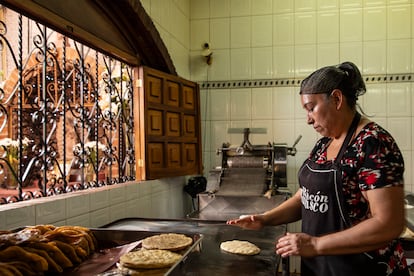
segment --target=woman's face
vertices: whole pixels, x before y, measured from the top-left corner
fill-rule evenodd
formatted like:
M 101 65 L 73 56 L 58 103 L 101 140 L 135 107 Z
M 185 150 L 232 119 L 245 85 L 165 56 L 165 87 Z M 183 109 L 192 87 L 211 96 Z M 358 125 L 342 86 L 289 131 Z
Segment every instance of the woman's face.
M 312 126 L 319 134 L 325 137 L 335 137 L 335 132 L 337 121 L 335 116 L 337 116 L 337 111 L 335 103 L 333 98 L 328 94 L 301 94 L 301 102 L 303 107 L 307 113 L 307 123 Z

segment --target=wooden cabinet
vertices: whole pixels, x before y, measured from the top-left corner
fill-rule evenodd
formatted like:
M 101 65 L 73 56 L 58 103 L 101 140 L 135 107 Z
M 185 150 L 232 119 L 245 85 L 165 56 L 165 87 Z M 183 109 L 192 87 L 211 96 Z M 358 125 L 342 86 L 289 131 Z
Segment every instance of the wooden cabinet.
M 143 130 L 141 134 L 142 139 L 138 139 L 140 144 L 135 147 L 143 150 L 137 150 L 137 160 L 144 160 L 145 168 L 141 168 L 142 179 L 153 179 L 176 176 L 202 174 L 202 155 L 200 123 L 200 103 L 199 88 L 197 84 L 179 77 L 146 67 L 140 67 L 138 71 L 139 87 L 139 103 L 134 107 L 139 117 L 138 121 L 140 125 L 137 129 Z

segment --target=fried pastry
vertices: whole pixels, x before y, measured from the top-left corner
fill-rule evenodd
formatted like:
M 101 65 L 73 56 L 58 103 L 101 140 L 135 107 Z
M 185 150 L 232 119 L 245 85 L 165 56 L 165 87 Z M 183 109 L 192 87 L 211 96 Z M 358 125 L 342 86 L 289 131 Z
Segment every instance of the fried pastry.
M 32 267 L 34 271 L 39 272 L 43 272 L 48 270 L 48 263 L 46 259 L 36 254 L 32 253 L 29 252 L 18 246 L 10 246 L 5 249 L 1 251 L 0 252 L 0 262 L 18 261 L 22 261 L 27 263 Z

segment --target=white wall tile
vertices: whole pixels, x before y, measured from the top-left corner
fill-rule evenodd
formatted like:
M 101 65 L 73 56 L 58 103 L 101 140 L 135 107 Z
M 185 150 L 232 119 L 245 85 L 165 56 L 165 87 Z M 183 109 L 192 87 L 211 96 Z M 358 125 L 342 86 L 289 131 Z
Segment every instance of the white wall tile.
M 209 93 L 210 97 L 210 116 L 211 120 L 229 120 L 230 118 L 230 91 L 226 89 L 211 89 Z
M 234 80 L 241 80 L 250 79 L 251 77 L 251 48 L 242 48 L 238 49 L 232 49 L 230 53 L 231 67 L 231 79 Z
M 317 27 L 316 22 L 316 13 L 314 12 L 308 12 L 304 13 L 296 13 L 295 16 L 295 24 L 294 22 L 295 30 L 295 44 L 305 44 L 316 43 L 316 31 Z
M 388 9 L 388 38 L 391 39 L 399 39 L 410 38 L 412 29 L 411 16 L 411 5 L 405 5 L 403 6 L 389 6 Z
M 221 167 L 222 163 L 222 159 L 220 155 L 219 155 L 215 152 L 211 152 L 210 158 L 211 162 L 211 167 L 214 168 Z M 221 148 L 221 144 L 219 147 Z
M 71 218 L 82 214 L 88 213 L 90 208 L 90 198 L 89 194 L 85 194 L 87 193 L 78 196 L 68 197 L 66 200 L 66 211 L 67 217 Z
M 169 21 L 171 17 L 170 15 L 169 17 L 169 13 L 171 10 L 171 2 L 169 1 L 164 3 L 161 1 L 152 1 L 151 6 L 150 12 L 151 12 L 151 19 L 165 28 L 170 32 L 171 31 Z
M 4 211 L 2 212 L 0 212 L 0 229 L 4 230 L 8 230 L 10 229 L 6 228 L 6 212 Z
M 348 10 L 341 11 L 340 22 L 340 28 L 339 32 L 340 36 L 340 40 L 343 44 L 343 42 L 358 41 L 362 41 L 363 36 L 362 27 L 362 9 L 350 9 Z
M 112 222 L 110 219 L 110 211 L 109 207 L 107 207 L 105 208 L 99 209 L 94 211 L 90 213 L 90 217 L 91 227 L 102 227 L 102 226 L 111 222 Z
M 386 41 L 368 41 L 363 43 L 364 50 L 363 51 L 363 67 L 362 74 L 386 74 Z
M 278 0 L 274 0 L 273 3 L 273 12 L 274 14 L 285 13 L 290 13 L 294 11 L 294 1 Z
M 250 120 L 251 118 L 251 89 L 232 89 L 230 93 L 231 106 L 230 108 L 231 112 L 230 116 L 231 120 Z
M 385 7 L 378 7 L 374 8 L 370 8 L 364 9 L 363 22 L 363 38 L 365 41 L 374 40 L 385 40 L 387 35 L 386 30 L 387 15 Z
M 268 144 L 273 142 L 273 129 L 272 120 L 270 119 L 268 120 L 253 120 L 252 123 L 252 127 L 254 131 L 254 128 L 265 129 L 267 133 L 252 133 L 250 136 L 250 140 L 253 145 L 268 145 Z
M 339 7 L 339 0 L 317 0 L 317 9 L 320 10 L 329 10 L 338 9 Z
M 243 16 L 245 17 L 231 17 L 230 22 L 230 42 L 231 48 L 237 48 L 250 47 L 251 45 L 251 17 Z
M 370 119 L 374 121 L 381 126 L 386 129 L 388 129 L 388 125 L 387 118 L 385 117 L 378 117 L 374 116 L 374 117 Z
M 364 6 L 367 7 L 384 6 L 386 4 L 386 0 L 363 0 Z
M 411 83 L 388 83 L 387 86 L 387 114 L 388 118 L 393 117 L 407 117 L 411 116 Z
M 411 62 L 412 58 L 411 45 L 411 39 L 401 39 L 397 40 L 388 40 L 387 51 L 387 73 L 391 74 L 402 73 L 410 73 L 412 64 Z
M 403 156 L 404 160 L 405 171 L 404 172 L 404 190 L 408 192 L 414 192 L 413 187 L 413 175 L 411 167 L 412 168 L 413 167 L 412 156 L 412 151 L 402 151 Z
M 222 50 L 214 50 L 212 58 L 212 63 L 207 69 L 210 71 L 207 71 L 209 80 L 228 80 L 231 78 L 230 73 L 231 63 L 230 54 L 230 50 L 228 49 L 224 49 Z
M 295 46 L 295 76 L 298 77 L 306 76 L 313 72 L 316 68 L 316 62 L 317 53 L 316 46 L 314 45 L 297 45 L 299 46 Z
M 340 61 L 342 62 L 347 61 L 351 61 L 355 64 L 360 68 L 362 68 L 363 60 L 363 46 L 362 42 L 346 42 L 340 44 Z
M 284 78 L 293 77 L 295 72 L 294 67 L 294 47 L 290 46 L 279 46 L 273 48 L 273 77 L 278 78 Z
M 210 1 L 200 0 L 191 0 L 190 11 L 191 20 L 192 19 L 204 19 L 209 18 L 210 14 Z M 164 2 L 164 1 L 160 1 L 160 4 L 164 4 Z M 163 9 L 165 8 L 161 6 L 159 9 Z M 156 2 L 157 1 L 152 1 L 152 3 Z M 170 1 L 166 1 L 165 2 L 169 2 Z
M 62 218 L 66 218 L 66 200 L 61 198 L 60 199 L 50 200 L 44 202 L 40 204 L 36 205 L 35 210 L 36 208 L 36 224 L 48 224 L 53 223 L 62 219 Z
M 230 0 L 210 0 L 210 16 L 211 18 L 224 17 L 229 17 L 230 15 Z M 193 5 L 192 2 L 191 5 Z M 209 1 L 204 1 L 207 2 Z
M 272 8 L 273 1 L 271 0 L 255 0 L 251 2 L 252 8 L 252 13 L 253 15 L 262 14 L 272 14 L 272 12 L 273 6 Z
M 411 39 L 411 54 L 412 52 L 411 57 L 411 72 L 413 72 L 414 70 L 414 39 Z
M 188 79 L 190 75 L 189 68 L 189 51 L 181 44 L 177 40 L 173 39 L 171 41 L 170 50 L 169 52 L 175 66 L 178 75 L 184 78 Z
M 138 216 L 146 218 L 147 217 L 151 217 L 151 203 L 152 199 L 151 196 L 146 196 L 139 198 L 139 199 L 137 203 L 137 208 Z
M 132 183 L 125 186 L 125 192 L 126 192 L 125 196 L 125 200 L 128 201 L 135 199 L 139 197 L 139 184 L 137 183 Z
M 10 209 L 3 211 L 5 215 L 3 223 L 4 227 L 4 228 L 1 229 L 12 230 L 21 227 L 32 225 L 36 225 L 37 221 L 36 220 L 36 215 L 35 206 L 25 206 L 27 207 L 23 207 Z
M 291 14 L 280 14 L 274 15 L 273 20 L 273 44 L 276 45 L 293 45 L 294 43 L 294 31 L 295 33 L 294 24 L 295 24 L 294 15 L 290 13 Z
M 96 210 L 108 207 L 109 205 L 109 192 L 110 191 L 101 189 L 92 194 L 91 192 L 90 197 L 90 210 Z
M 193 50 L 197 50 L 201 52 L 203 46 L 205 42 L 206 42 L 210 43 L 209 30 L 209 21 L 207 20 L 192 20 L 190 24 L 190 49 Z
M 173 4 L 177 6 L 183 13 L 183 14 L 189 18 L 190 16 L 190 1 L 192 0 L 177 0 L 173 1 Z
M 251 116 L 252 120 L 272 119 L 272 115 L 273 109 L 272 101 L 273 89 L 271 88 L 253 88 L 252 91 L 252 97 L 251 106 L 252 112 Z
M 273 119 L 290 119 L 294 117 L 294 109 L 295 97 L 300 97 L 295 94 L 295 89 L 292 87 L 274 87 L 272 92 L 273 114 Z
M 387 4 L 390 5 L 395 5 L 406 4 L 410 4 L 411 2 L 411 0 L 387 0 Z
M 184 46 L 187 50 L 189 47 L 190 33 L 189 18 L 185 16 L 185 14 L 175 5 L 171 5 L 171 9 L 169 19 L 169 23 L 167 23 L 171 25 L 171 34 L 176 38 L 178 42 Z
M 366 86 L 367 92 L 360 98 L 365 98 L 362 106 L 365 113 L 372 116 L 379 117 L 386 117 L 387 113 L 387 97 L 386 86 L 382 84 L 368 84 Z
M 69 218 L 66 219 L 66 225 L 71 225 L 87 227 L 91 227 L 90 220 L 89 212 L 87 212 L 87 213 L 79 215 L 75 217 Z
M 151 196 L 152 192 L 152 181 L 144 181 L 140 183 L 139 184 L 139 191 L 140 197 Z
M 125 218 L 125 210 L 126 206 L 125 202 L 120 202 L 122 203 L 112 204 L 110 205 L 109 210 L 110 215 L 109 217 L 111 222 L 113 222 L 123 218 Z
M 273 51 L 272 47 L 261 47 L 259 48 L 252 48 L 252 69 L 251 75 L 252 73 L 252 79 L 268 79 L 272 78 L 273 72 Z
M 271 46 L 273 41 L 272 37 L 273 33 L 272 28 L 272 15 L 261 15 L 257 16 L 253 16 L 251 21 L 252 23 L 252 35 L 251 46 L 254 47 L 260 47 Z
M 209 120 L 210 120 L 210 111 L 209 106 L 210 104 L 209 89 L 200 89 L 200 113 L 201 119 L 202 121 Z
M 288 119 L 290 120 L 285 120 L 275 119 L 277 120 L 273 120 L 273 137 L 272 141 L 276 143 L 285 143 L 290 146 L 292 145 L 296 138 L 295 135 L 295 129 L 294 124 L 295 124 L 294 120 Z
M 228 133 L 228 129 L 230 125 L 228 121 L 212 121 L 211 124 L 211 146 L 214 150 L 222 146 L 222 144 L 226 142 L 230 142 L 230 136 Z
M 295 10 L 297 12 L 311 11 L 315 11 L 316 9 L 316 0 L 294 0 Z
M 210 151 L 214 149 L 211 149 L 210 142 L 211 142 L 209 138 L 211 137 L 211 121 L 202 121 L 202 140 L 203 150 L 206 151 Z
M 126 194 L 126 190 L 124 185 L 118 187 L 110 189 L 109 192 L 109 196 L 110 204 L 111 206 L 125 201 Z
M 340 63 L 339 52 L 339 45 L 338 43 L 334 43 L 332 44 L 318 44 L 317 53 L 317 67 L 319 68 L 325 66 L 332 65 Z
M 251 13 L 251 0 L 230 0 L 230 12 L 231 16 L 243 16 L 250 15 Z
M 230 19 L 228 18 L 218 18 L 216 19 L 211 19 L 210 22 L 210 36 L 211 38 L 210 43 L 211 41 L 210 46 L 213 51 L 216 49 L 226 49 L 230 48 Z
M 336 10 L 332 11 L 317 12 L 317 43 L 337 43 L 339 40 L 339 12 Z
M 138 197 L 131 200 L 125 201 L 125 209 L 124 211 L 125 217 L 138 217 L 139 215 L 138 209 L 137 207 L 139 203 L 139 199 Z
M 394 138 L 399 146 L 400 150 L 411 150 L 411 146 L 412 138 L 411 134 L 412 132 L 411 128 L 412 126 L 411 118 L 407 117 L 401 118 L 403 117 L 396 117 L 394 118 L 389 118 L 387 119 L 388 123 L 388 130 Z
M 363 3 L 363 0 L 340 0 L 340 8 L 342 9 L 357 8 L 362 7 Z

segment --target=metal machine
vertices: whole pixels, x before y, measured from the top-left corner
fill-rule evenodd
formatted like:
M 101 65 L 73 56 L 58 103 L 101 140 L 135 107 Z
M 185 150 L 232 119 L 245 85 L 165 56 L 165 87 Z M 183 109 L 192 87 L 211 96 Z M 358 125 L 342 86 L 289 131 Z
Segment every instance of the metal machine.
M 244 139 L 240 146 L 232 146 L 228 143 L 224 143 L 216 152 L 222 156 L 221 166 L 217 167 L 210 171 L 207 180 L 206 191 L 198 194 L 198 210 L 189 215 L 189 217 L 200 219 L 217 220 L 225 220 L 236 217 L 242 214 L 256 213 L 263 212 L 270 209 L 284 201 L 290 194 L 288 190 L 281 192 L 279 188 L 283 187 L 287 187 L 287 155 L 296 155 L 296 146 L 302 136 L 298 136 L 293 146 L 289 147 L 285 144 L 268 143 L 267 145 L 253 145 L 249 140 L 250 133 L 266 133 L 266 129 L 259 128 L 255 129 L 246 128 L 242 129 L 233 128 L 229 129 L 229 133 L 240 133 L 244 134 Z
M 264 195 L 262 194 L 274 195 L 278 193 L 278 188 L 283 187 L 287 187 L 287 155 L 294 156 L 297 152 L 295 146 L 300 140 L 302 136 L 297 138 L 292 147 L 288 147 L 287 144 L 273 143 L 269 143 L 266 145 L 252 145 L 249 139 L 250 133 L 266 133 L 266 129 L 257 128 L 255 129 L 246 128 L 242 129 L 229 129 L 229 133 L 244 133 L 244 140 L 240 146 L 232 146 L 228 143 L 224 143 L 220 149 L 216 153 L 221 154 L 222 158 L 221 166 L 210 171 L 207 184 L 207 192 L 222 195 Z

